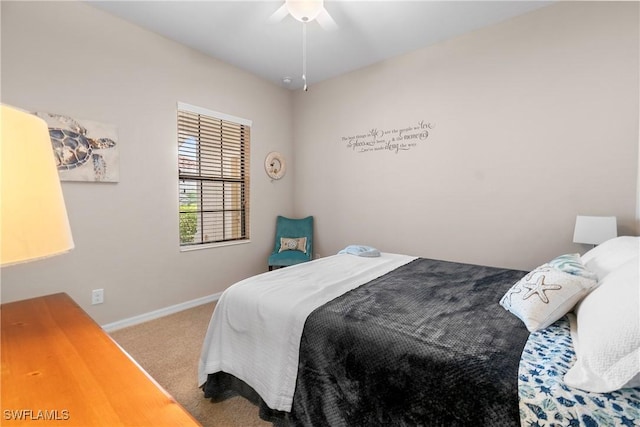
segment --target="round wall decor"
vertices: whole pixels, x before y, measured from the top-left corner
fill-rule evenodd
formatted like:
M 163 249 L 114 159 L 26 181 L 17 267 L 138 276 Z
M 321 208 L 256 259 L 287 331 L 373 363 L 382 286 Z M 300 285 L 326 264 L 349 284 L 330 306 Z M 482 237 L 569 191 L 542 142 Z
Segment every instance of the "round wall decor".
M 265 159 L 265 169 L 268 176 L 272 179 L 278 180 L 284 176 L 286 171 L 286 166 L 283 156 L 278 152 L 270 152 Z

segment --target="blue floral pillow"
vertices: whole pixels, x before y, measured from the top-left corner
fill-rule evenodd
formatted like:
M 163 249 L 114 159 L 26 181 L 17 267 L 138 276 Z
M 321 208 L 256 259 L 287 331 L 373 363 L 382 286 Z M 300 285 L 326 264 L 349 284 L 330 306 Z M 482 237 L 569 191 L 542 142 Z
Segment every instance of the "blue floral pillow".
M 577 276 L 585 277 L 586 279 L 597 280 L 597 276 L 595 272 L 588 270 L 583 263 L 579 254 L 575 253 L 576 254 L 567 254 L 559 256 L 547 263 L 549 265 L 561 271 Z

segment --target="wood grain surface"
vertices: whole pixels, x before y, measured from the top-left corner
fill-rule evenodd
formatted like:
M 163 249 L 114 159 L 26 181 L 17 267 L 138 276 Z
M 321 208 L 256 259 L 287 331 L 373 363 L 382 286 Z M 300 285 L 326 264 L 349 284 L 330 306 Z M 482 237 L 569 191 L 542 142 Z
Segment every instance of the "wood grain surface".
M 198 422 L 167 393 L 131 358 L 66 294 L 60 293 L 1 305 L 1 376 L 0 425 L 129 426 L 198 426 Z

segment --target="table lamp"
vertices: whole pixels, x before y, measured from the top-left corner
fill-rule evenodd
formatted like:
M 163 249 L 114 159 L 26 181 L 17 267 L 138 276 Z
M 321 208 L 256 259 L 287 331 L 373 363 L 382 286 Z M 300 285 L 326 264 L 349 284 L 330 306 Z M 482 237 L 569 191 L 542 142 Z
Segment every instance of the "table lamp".
M 573 242 L 578 243 L 597 245 L 612 238 L 617 237 L 617 224 L 615 216 L 584 216 L 578 215 L 575 224 Z
M 43 120 L 31 114 L 2 104 L 0 110 L 1 125 L 0 134 L 0 170 L 1 182 L 0 205 L 0 263 L 2 267 L 47 257 L 63 253 L 72 249 L 74 245 L 47 125 Z

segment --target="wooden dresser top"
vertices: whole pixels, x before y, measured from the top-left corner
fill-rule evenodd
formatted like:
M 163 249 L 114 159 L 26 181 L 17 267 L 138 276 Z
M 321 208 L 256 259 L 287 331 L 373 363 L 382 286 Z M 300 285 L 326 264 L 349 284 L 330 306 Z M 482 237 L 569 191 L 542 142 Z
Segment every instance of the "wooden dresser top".
M 0 424 L 4 426 L 28 424 L 32 425 L 91 426 L 196 426 L 200 424 L 162 388 L 66 294 L 60 293 L 1 305 L 1 377 Z

